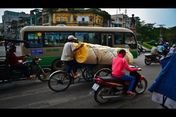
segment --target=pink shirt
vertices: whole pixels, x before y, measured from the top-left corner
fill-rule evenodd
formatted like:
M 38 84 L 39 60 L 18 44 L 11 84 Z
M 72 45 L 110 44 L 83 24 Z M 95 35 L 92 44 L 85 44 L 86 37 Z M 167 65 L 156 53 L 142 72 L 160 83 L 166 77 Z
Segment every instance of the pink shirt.
M 139 68 L 131 68 L 129 67 L 127 62 L 125 58 L 124 59 L 122 54 L 118 54 L 114 59 L 113 57 L 112 64 L 112 76 L 118 77 L 123 76 L 126 74 L 122 71 L 125 69 L 128 71 L 135 71 Z

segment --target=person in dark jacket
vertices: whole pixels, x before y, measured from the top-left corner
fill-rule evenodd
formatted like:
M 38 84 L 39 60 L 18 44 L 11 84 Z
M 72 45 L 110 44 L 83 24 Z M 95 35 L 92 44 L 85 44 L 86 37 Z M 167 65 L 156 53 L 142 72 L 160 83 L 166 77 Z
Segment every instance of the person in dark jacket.
M 11 68 L 17 70 L 21 71 L 25 76 L 25 77 L 30 78 L 30 76 L 29 71 L 27 66 L 26 66 L 22 63 L 25 57 L 26 56 L 16 56 L 15 51 L 16 53 L 16 47 L 14 44 L 10 46 L 8 52 L 7 50 L 6 58 L 8 65 L 10 65 Z

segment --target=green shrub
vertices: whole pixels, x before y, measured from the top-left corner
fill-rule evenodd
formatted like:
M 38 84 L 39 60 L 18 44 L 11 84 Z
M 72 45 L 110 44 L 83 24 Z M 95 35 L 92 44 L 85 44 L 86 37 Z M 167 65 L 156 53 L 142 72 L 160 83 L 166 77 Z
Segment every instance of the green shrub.
M 146 42 L 150 45 L 151 45 L 155 46 L 157 42 L 156 40 L 152 40 L 148 42 Z
M 154 46 L 147 43 L 148 42 L 143 42 L 143 46 L 148 49 L 151 49 L 153 46 L 154 48 Z

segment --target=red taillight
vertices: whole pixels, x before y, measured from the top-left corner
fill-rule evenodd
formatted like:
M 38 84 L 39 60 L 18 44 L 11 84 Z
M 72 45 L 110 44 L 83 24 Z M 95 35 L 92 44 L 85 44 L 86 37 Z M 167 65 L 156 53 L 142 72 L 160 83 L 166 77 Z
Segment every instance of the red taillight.
M 102 81 L 100 79 L 96 81 L 98 84 L 101 84 Z
M 97 83 L 101 83 L 102 79 L 98 76 L 96 76 L 93 78 L 96 82 Z
M 144 79 L 145 77 L 141 75 L 141 79 Z

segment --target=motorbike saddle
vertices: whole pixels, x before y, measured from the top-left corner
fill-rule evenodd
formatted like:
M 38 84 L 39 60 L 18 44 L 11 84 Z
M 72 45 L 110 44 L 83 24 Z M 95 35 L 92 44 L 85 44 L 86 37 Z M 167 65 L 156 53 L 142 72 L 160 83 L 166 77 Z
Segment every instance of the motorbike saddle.
M 118 83 L 124 83 L 124 81 L 119 78 L 121 77 L 117 78 L 119 77 L 106 76 L 102 76 L 104 77 L 101 77 L 104 81 Z

